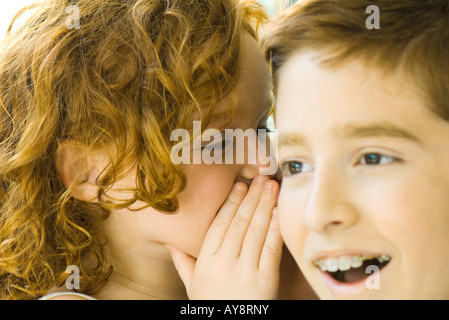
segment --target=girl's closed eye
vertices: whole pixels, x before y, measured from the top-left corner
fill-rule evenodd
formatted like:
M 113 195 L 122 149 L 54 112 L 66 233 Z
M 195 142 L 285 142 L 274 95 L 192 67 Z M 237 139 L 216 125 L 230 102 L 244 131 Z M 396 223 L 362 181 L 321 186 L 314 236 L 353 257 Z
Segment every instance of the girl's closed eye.
M 213 142 L 201 147 L 201 149 L 204 151 L 209 152 L 213 151 L 222 152 L 230 145 L 230 141 L 226 139 L 220 139 L 222 140 L 215 143 L 213 143 Z
M 313 167 L 311 165 L 304 163 L 300 161 L 292 160 L 288 161 L 286 161 L 282 163 L 281 167 L 281 171 L 284 177 L 286 177 L 309 172 L 313 171 Z
M 224 131 L 220 132 L 217 132 L 214 134 L 210 136 L 202 137 L 202 141 L 200 147 L 201 152 L 205 151 L 210 153 L 210 152 L 214 151 L 215 152 L 222 152 L 229 146 L 230 142 L 226 137 Z

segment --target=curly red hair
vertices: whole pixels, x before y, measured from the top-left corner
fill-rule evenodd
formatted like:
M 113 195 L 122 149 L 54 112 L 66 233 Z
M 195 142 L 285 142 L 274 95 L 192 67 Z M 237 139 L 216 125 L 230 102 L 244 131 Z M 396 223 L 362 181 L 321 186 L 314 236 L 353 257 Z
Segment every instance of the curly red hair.
M 114 205 L 126 207 L 140 199 L 161 212 L 174 213 L 178 210 L 177 196 L 186 185 L 184 173 L 170 161 L 170 132 L 179 127 L 185 127 L 193 112 L 200 111 L 203 126 L 207 125 L 219 100 L 235 91 L 238 74 L 238 63 L 241 35 L 245 31 L 257 37 L 256 25 L 266 18 L 262 8 L 254 1 L 220 0 L 52 0 L 26 7 L 34 12 L 32 17 L 6 36 L 0 48 L 0 299 L 35 299 L 46 293 L 54 286 L 62 286 L 69 274 L 65 273 L 67 265 L 80 266 L 82 293 L 93 294 L 105 284 L 111 271 L 105 259 L 103 248 L 106 241 L 99 228 L 100 222 L 108 217 L 109 208 L 113 207 L 105 197 L 106 190 L 132 167 L 137 167 L 137 186 L 134 198 Z M 70 195 L 71 187 L 65 187 L 56 169 L 55 156 L 60 145 L 66 141 L 75 142 L 91 150 L 113 145 L 115 155 L 97 180 L 99 203 L 89 203 L 77 200 Z M 66 7 L 76 4 L 80 13 L 80 28 L 68 29 Z

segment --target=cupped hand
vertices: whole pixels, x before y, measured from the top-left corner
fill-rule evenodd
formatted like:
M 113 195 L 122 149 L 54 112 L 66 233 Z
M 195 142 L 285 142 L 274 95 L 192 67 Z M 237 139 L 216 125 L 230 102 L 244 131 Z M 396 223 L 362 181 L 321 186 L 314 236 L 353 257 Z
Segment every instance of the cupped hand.
M 219 211 L 207 234 L 197 259 L 171 246 L 167 246 L 180 276 L 186 287 L 187 293 L 190 299 L 204 299 L 259 300 L 276 299 L 279 285 L 279 267 L 281 259 L 283 242 L 280 232 L 276 204 L 280 185 L 264 176 L 257 176 L 249 188 L 243 183 L 237 182 Z

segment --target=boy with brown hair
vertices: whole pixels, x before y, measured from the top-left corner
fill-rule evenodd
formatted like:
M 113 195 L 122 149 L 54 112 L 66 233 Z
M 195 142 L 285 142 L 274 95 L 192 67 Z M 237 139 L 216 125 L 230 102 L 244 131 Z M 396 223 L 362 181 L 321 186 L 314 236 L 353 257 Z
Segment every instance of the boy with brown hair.
M 274 21 L 264 41 L 267 59 L 272 62 L 276 100 L 276 124 L 279 131 L 279 163 L 284 175 L 279 200 L 280 228 L 287 246 L 313 288 L 322 299 L 447 299 L 449 295 L 449 252 L 446 248 L 449 240 L 449 170 L 449 104 L 449 2 L 441 0 L 367 1 L 310 0 L 300 2 Z M 379 8 L 379 28 L 367 28 L 370 15 L 366 9 L 373 4 Z

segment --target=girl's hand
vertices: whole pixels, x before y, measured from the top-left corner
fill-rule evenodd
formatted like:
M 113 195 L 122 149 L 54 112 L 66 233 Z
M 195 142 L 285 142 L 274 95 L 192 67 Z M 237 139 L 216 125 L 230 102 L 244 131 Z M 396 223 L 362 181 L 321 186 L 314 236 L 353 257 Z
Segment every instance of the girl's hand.
M 245 184 L 239 182 L 235 184 L 227 199 L 219 211 L 207 234 L 197 260 L 187 254 L 167 245 L 179 274 L 185 285 L 190 299 L 199 299 L 264 300 L 277 298 L 279 282 L 279 267 L 282 254 L 283 241 L 280 234 L 276 205 L 279 188 L 277 183 L 263 176 L 257 176 L 248 190 Z

